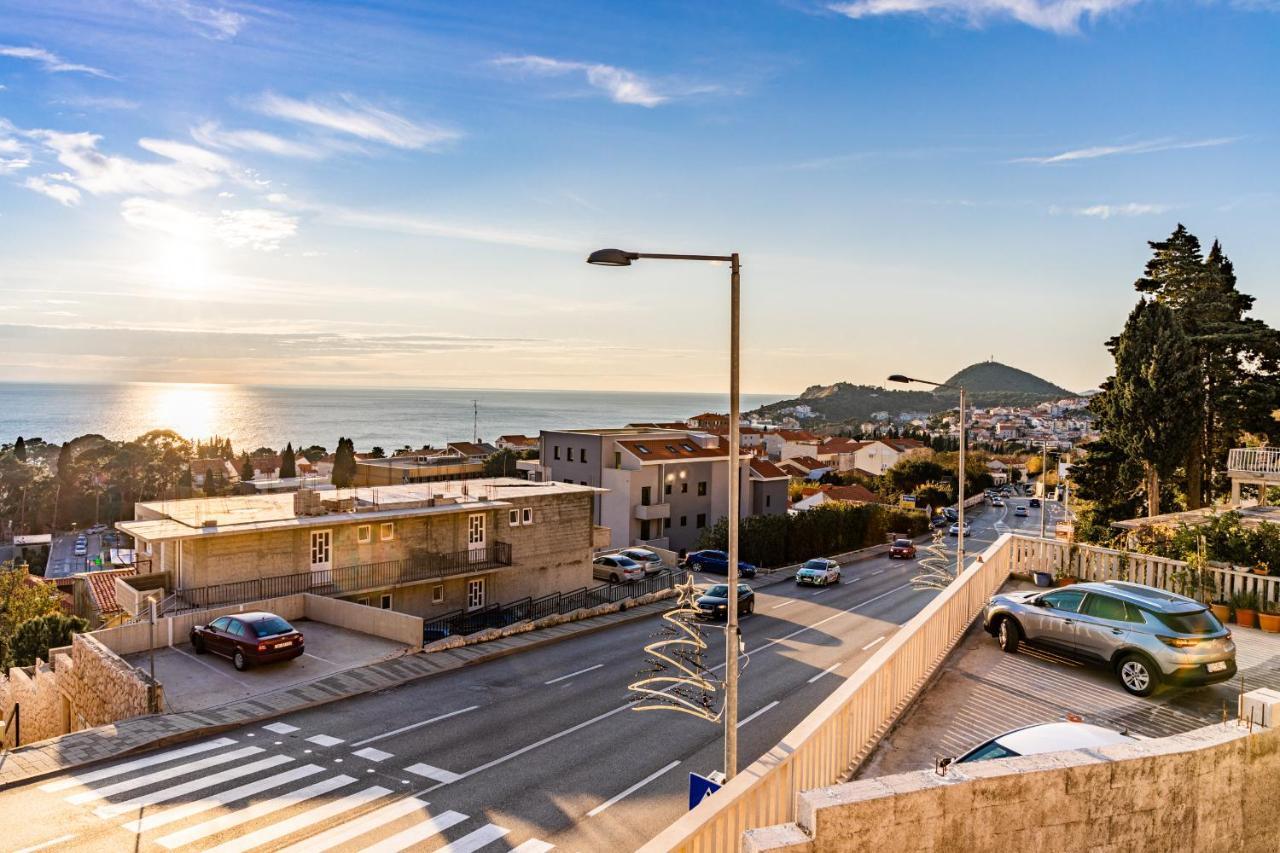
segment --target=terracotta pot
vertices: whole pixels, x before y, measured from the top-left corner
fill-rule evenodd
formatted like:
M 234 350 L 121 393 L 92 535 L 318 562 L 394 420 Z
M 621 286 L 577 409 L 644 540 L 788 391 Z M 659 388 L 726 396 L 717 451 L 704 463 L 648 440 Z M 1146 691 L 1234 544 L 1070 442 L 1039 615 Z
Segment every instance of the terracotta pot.
M 1258 568 L 1255 567 L 1251 570 L 1253 574 L 1258 575 L 1266 576 L 1268 573 L 1268 569 Z
M 1256 627 L 1256 623 L 1257 611 L 1253 609 L 1245 609 L 1237 608 L 1236 613 L 1236 621 L 1239 626 L 1243 628 L 1252 628 Z
M 1258 618 L 1259 626 L 1263 631 L 1273 633 L 1280 633 L 1280 613 L 1270 613 L 1258 612 Z
M 1225 603 L 1211 603 L 1210 608 L 1214 615 L 1221 623 L 1226 624 L 1230 619 L 1230 605 Z
M 1057 587 L 1062 587 L 1074 584 L 1078 582 L 1078 579 L 1074 577 L 1063 577 L 1055 579 L 1054 585 Z

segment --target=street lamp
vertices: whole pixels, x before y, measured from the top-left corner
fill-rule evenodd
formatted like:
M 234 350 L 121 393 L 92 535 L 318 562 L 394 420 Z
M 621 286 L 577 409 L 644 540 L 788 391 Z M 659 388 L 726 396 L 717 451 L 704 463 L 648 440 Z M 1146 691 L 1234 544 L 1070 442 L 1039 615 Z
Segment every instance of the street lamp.
M 928 385 L 939 388 L 959 391 L 959 410 L 960 432 L 958 468 L 958 536 L 956 566 L 957 577 L 963 572 L 965 552 L 965 490 L 966 470 L 965 466 L 966 428 L 965 406 L 966 402 L 966 392 L 964 387 L 910 377 L 900 374 L 893 374 L 888 377 L 888 381 L 906 384 L 915 383 Z
M 738 698 L 738 658 L 740 638 L 737 607 L 739 574 L 738 557 L 739 503 L 739 439 L 740 265 L 739 255 L 704 255 L 630 252 L 617 249 L 603 249 L 590 253 L 587 263 L 606 266 L 628 266 L 638 259 L 658 259 L 726 262 L 730 264 L 730 367 L 728 551 L 727 583 L 730 591 L 730 601 L 727 609 L 725 635 L 726 645 L 724 717 L 724 772 L 727 780 L 736 775 L 738 762 L 737 746 Z

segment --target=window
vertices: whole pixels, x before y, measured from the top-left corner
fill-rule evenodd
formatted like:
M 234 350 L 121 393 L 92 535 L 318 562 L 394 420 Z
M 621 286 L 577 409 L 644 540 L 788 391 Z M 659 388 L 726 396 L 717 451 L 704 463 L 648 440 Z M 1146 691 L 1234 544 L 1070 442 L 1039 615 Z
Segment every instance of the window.
M 570 447 L 566 449 L 567 461 L 574 461 L 574 448 Z
M 1138 619 L 1130 619 L 1125 602 L 1109 596 L 1094 594 L 1090 593 L 1087 598 L 1082 613 L 1103 620 L 1124 622 L 1131 621 L 1142 621 L 1140 615 L 1134 611 L 1133 615 Z
M 652 498 L 652 487 L 647 485 L 642 487 L 641 492 L 641 497 L 640 502 L 642 506 L 647 506 L 651 504 Z
M 368 597 L 362 597 L 357 599 L 355 603 L 364 606 L 368 606 L 370 601 Z
M 668 518 L 663 519 L 663 527 L 664 531 L 670 530 L 671 524 L 671 520 L 668 516 Z
M 615 450 L 614 455 L 614 468 L 621 468 L 621 452 Z
M 357 528 L 357 540 L 358 544 L 366 544 L 370 543 L 372 538 L 371 531 L 371 525 L 359 525 Z
M 385 522 L 380 524 L 380 537 L 381 541 L 391 541 L 394 537 L 394 522 Z
M 1085 595 L 1084 591 L 1076 591 L 1064 590 L 1044 595 L 1041 600 L 1054 610 L 1069 612 L 1077 612 Z
M 701 529 L 706 527 L 706 513 L 699 513 L 696 517 L 696 528 Z
M 963 759 L 965 762 L 972 762 L 1011 757 L 1017 757 L 1019 754 L 995 741 L 993 741 L 983 746 L 978 748 L 970 755 Z
M 637 451 L 642 454 L 649 454 L 650 452 L 649 448 L 643 444 L 635 445 Z
M 509 512 L 509 526 L 518 526 L 520 522 L 519 513 L 519 509 L 511 509 Z
M 522 524 L 528 525 L 533 523 L 533 515 L 532 508 L 527 507 L 522 509 Z
M 382 594 L 380 600 L 380 608 L 389 610 L 392 609 L 392 593 Z
M 672 487 L 671 483 L 666 483 L 664 487 L 664 494 L 669 496 L 672 492 Z
M 771 495 L 765 495 L 765 506 L 770 508 L 771 504 Z
M 1215 633 L 1222 630 L 1222 626 L 1214 616 L 1206 610 L 1176 614 L 1168 613 L 1152 612 L 1152 615 L 1171 630 L 1180 634 L 1189 634 L 1198 635 Z
M 687 493 L 688 489 L 688 484 L 688 482 L 681 483 L 681 493 Z
M 706 496 L 707 492 L 707 485 L 705 481 L 699 481 L 697 489 L 697 496 Z
M 229 617 L 219 617 L 210 623 L 209 627 L 216 630 L 225 631 L 228 625 L 231 621 Z
M 687 527 L 687 516 L 680 516 L 680 527 Z
M 235 636 L 247 636 L 248 632 L 245 625 L 237 620 L 230 620 L 227 627 L 227 632 Z
M 553 448 L 553 457 L 556 461 L 560 459 L 560 447 L 556 444 Z
M 579 450 L 579 461 L 583 463 L 587 463 L 587 456 L 586 449 L 584 448 Z
M 639 539 L 648 541 L 651 537 L 652 539 L 649 520 L 642 520 L 640 523 L 640 534 Z
M 436 604 L 443 603 L 444 599 L 444 585 L 436 585 L 432 587 L 431 598 L 432 603 Z
M 484 580 L 481 578 L 469 580 L 467 584 L 467 609 L 471 610 L 483 607 L 485 599 Z

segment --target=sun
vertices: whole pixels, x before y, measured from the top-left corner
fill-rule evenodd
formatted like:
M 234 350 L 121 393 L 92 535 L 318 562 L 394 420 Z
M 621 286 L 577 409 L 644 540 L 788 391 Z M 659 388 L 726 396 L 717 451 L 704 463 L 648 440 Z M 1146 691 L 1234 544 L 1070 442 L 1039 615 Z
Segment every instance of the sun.
M 146 268 L 154 286 L 170 294 L 195 296 L 208 292 L 212 278 L 206 251 L 198 241 L 174 238 L 158 246 Z
M 153 427 L 171 429 L 188 439 L 207 438 L 215 434 L 221 407 L 222 386 L 189 383 L 149 385 L 151 392 L 148 399 L 143 403 Z

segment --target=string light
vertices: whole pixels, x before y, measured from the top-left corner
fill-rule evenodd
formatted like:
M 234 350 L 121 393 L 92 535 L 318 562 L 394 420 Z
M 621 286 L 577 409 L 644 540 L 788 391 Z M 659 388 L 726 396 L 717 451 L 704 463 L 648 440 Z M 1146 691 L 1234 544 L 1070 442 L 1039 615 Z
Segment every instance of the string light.
M 714 698 L 719 683 L 703 662 L 703 652 L 708 648 L 696 621 L 699 612 L 696 602 L 699 591 L 689 576 L 685 582 L 676 586 L 677 606 L 662 616 L 667 627 L 653 635 L 654 641 L 645 646 L 649 668 L 638 673 L 642 678 L 629 685 L 636 711 L 659 710 L 679 711 L 711 722 L 720 722 L 724 709 L 714 710 Z

